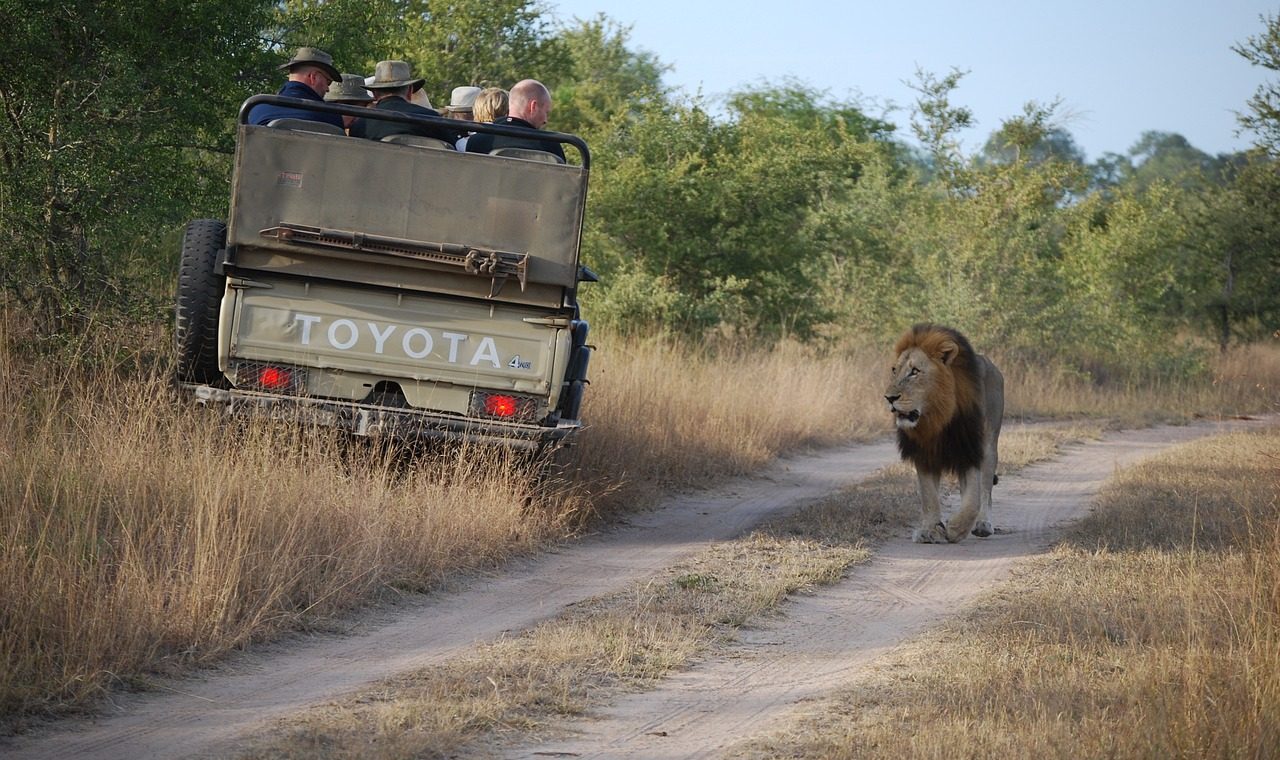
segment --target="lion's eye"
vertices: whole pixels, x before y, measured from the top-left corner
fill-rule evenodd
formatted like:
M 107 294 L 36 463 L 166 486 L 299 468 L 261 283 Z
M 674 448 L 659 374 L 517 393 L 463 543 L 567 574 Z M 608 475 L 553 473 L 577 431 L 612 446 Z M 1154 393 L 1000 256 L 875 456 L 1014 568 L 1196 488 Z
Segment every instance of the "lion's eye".
M 914 376 L 918 375 L 920 371 L 919 370 L 918 368 L 913 367 L 909 370 L 908 376 Z

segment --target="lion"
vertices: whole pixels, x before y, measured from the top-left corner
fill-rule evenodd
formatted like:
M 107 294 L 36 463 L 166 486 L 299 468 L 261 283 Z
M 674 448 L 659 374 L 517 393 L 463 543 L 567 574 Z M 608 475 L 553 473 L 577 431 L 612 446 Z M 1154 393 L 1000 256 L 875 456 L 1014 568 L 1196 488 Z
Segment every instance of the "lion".
M 975 353 L 968 339 L 954 329 L 926 323 L 913 326 L 896 343 L 890 381 L 884 395 L 895 417 L 900 454 L 915 465 L 922 508 L 920 520 L 911 540 L 920 543 L 960 542 L 970 531 L 981 538 L 993 534 L 990 513 L 992 487 L 997 483 L 998 443 L 1004 409 L 1004 382 L 1002 374 L 988 358 Z M 939 493 L 940 478 L 945 471 L 957 475 L 961 491 L 961 507 L 946 524 L 942 523 Z

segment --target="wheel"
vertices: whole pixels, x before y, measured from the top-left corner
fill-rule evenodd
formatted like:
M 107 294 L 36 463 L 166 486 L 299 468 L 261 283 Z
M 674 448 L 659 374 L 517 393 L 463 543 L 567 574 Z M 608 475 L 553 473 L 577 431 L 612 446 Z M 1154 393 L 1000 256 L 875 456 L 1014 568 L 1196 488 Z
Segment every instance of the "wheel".
M 225 277 L 215 272 L 219 253 L 225 245 L 226 225 L 219 220 L 199 219 L 188 223 L 183 236 L 175 314 L 175 338 L 177 353 L 177 376 L 180 381 L 205 384 L 218 383 L 223 377 L 218 367 L 217 344 L 217 331 L 221 301 L 225 288 Z

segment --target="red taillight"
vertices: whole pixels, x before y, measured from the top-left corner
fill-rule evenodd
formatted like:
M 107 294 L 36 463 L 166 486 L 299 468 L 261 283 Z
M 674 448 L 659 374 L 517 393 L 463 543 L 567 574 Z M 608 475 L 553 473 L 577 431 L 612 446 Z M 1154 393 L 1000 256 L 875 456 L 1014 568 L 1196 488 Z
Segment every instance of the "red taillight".
M 515 397 L 507 395 L 490 395 L 484 398 L 484 410 L 486 414 L 497 417 L 508 417 L 515 416 L 518 411 L 518 403 Z
M 472 392 L 468 415 L 501 420 L 505 422 L 531 422 L 539 413 L 538 398 L 516 394 L 485 391 Z
M 289 387 L 292 380 L 292 373 L 286 370 L 275 367 L 266 367 L 261 370 L 258 380 L 258 383 L 263 389 L 276 390 Z

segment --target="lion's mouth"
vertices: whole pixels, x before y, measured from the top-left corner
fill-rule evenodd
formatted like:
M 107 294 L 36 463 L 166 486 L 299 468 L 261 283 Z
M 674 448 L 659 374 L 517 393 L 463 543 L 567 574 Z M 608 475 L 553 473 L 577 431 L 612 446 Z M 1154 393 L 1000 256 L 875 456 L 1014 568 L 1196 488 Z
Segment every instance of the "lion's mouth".
M 898 420 L 913 423 L 917 422 L 920 416 L 919 410 L 912 410 L 908 412 L 897 411 L 896 414 Z

